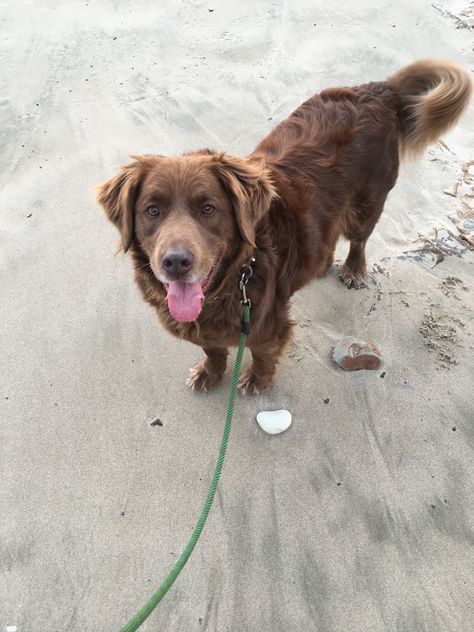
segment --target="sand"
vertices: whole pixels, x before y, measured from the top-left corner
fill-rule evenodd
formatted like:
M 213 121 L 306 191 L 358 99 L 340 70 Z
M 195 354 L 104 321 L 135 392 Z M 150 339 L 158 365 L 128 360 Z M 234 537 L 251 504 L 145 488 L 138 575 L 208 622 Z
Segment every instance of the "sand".
M 94 203 L 92 189 L 132 153 L 173 153 L 205 146 L 245 155 L 269 129 L 312 93 L 325 87 L 378 80 L 421 56 L 447 57 L 473 69 L 474 5 L 467 0 L 334 3 L 319 0 L 214 2 L 12 2 L 2 2 L 0 110 L 2 137 L 0 157 L 0 328 L 2 336 L 1 423 L 0 629 L 15 628 L 19 632 L 103 632 L 117 629 L 144 603 L 183 548 L 199 512 L 211 476 L 225 414 L 229 378 L 212 394 L 194 394 L 184 385 L 188 368 L 201 357 L 200 349 L 167 336 L 137 293 L 126 257 L 114 256 L 118 237 Z M 466 632 L 473 618 L 474 470 L 473 346 L 474 260 L 472 249 L 474 170 L 473 162 L 474 114 L 472 107 L 460 124 L 418 162 L 405 164 L 369 245 L 370 276 L 367 290 L 349 291 L 338 281 L 336 268 L 295 295 L 292 309 L 298 324 L 288 358 L 281 365 L 274 387 L 259 398 L 239 398 L 222 480 L 206 529 L 187 568 L 142 631 L 291 632 Z M 330 347 L 345 334 L 377 342 L 386 362 L 377 372 L 346 373 L 331 363 Z M 290 409 L 294 422 L 286 434 L 265 436 L 254 420 L 258 410 Z M 348 247 L 343 242 L 338 249 L 339 264 Z

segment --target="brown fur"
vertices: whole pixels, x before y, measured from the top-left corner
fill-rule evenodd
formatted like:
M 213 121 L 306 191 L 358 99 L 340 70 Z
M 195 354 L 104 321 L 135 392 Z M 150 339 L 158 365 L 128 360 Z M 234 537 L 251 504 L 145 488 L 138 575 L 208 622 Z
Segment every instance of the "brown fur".
M 247 287 L 252 304 L 251 330 L 247 343 L 252 352 L 253 364 L 241 377 L 240 388 L 247 392 L 260 392 L 271 384 L 279 358 L 290 340 L 289 298 L 314 277 L 323 276 L 332 264 L 335 245 L 341 235 L 350 240 L 350 250 L 340 276 L 347 285 L 360 287 L 366 274 L 365 245 L 383 209 L 385 199 L 398 178 L 399 150 L 410 153 L 419 151 L 454 123 L 467 103 L 472 83 L 466 72 L 453 63 L 428 60 L 408 66 L 388 80 L 352 88 L 328 89 L 310 98 L 275 128 L 246 159 L 204 150 L 177 157 L 143 156 L 124 166 L 114 178 L 99 186 L 98 201 L 121 232 L 123 249 L 131 251 L 135 265 L 135 277 L 145 299 L 154 306 L 163 325 L 175 335 L 203 347 L 207 359 L 192 370 L 188 383 L 195 388 L 211 388 L 217 384 L 226 370 L 227 348 L 238 343 L 241 313 L 238 279 L 241 266 L 255 256 L 254 273 Z M 173 319 L 166 304 L 162 264 L 163 254 L 171 248 L 184 248 L 193 254 L 192 274 L 199 279 L 210 278 L 200 316 L 190 324 Z M 150 205 L 159 208 L 159 218 L 151 218 L 147 212 Z M 215 211 L 208 215 L 202 210 L 210 200 Z
M 428 144 L 436 141 L 448 128 L 455 124 L 470 100 L 473 87 L 472 79 L 464 69 L 454 63 L 435 59 L 420 60 L 396 73 L 389 81 L 389 84 L 400 97 L 401 141 L 402 154 L 417 155 L 424 151 Z

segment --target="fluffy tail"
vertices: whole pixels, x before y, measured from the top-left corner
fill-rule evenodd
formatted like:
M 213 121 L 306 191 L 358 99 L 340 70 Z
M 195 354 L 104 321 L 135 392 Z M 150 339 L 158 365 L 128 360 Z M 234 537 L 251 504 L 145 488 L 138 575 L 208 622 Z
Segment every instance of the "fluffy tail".
M 455 123 L 469 102 L 473 87 L 473 82 L 468 72 L 458 65 L 449 61 L 426 59 L 405 67 L 389 79 L 388 84 L 398 95 L 400 99 L 399 115 L 401 136 L 400 142 L 402 155 L 419 155 L 429 144 L 434 142 Z

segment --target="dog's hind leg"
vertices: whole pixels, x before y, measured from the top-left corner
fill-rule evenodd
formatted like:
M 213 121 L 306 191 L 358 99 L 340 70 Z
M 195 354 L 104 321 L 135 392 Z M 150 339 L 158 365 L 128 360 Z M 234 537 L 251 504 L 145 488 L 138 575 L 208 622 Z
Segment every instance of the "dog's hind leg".
M 351 240 L 349 253 L 344 264 L 342 266 L 339 273 L 340 278 L 348 288 L 354 288 L 358 289 L 366 286 L 364 282 L 367 274 L 365 255 L 365 247 L 366 241 L 361 241 Z
M 352 207 L 345 215 L 342 227 L 342 233 L 350 242 L 350 247 L 348 255 L 345 262 L 342 266 L 339 273 L 340 278 L 348 288 L 354 288 L 358 289 L 366 286 L 364 281 L 367 275 L 365 252 L 366 243 L 382 213 L 388 192 L 386 191 L 376 199 L 362 201 Z

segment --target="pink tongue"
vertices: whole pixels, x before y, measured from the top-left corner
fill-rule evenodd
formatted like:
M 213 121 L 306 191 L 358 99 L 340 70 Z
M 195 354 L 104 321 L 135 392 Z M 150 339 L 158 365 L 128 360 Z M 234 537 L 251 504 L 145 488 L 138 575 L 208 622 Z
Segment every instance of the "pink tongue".
M 202 290 L 202 286 L 200 282 L 190 283 L 179 281 L 173 281 L 169 283 L 167 291 L 167 299 L 169 311 L 176 320 L 184 322 L 189 322 L 193 321 L 199 316 L 204 295 Z

